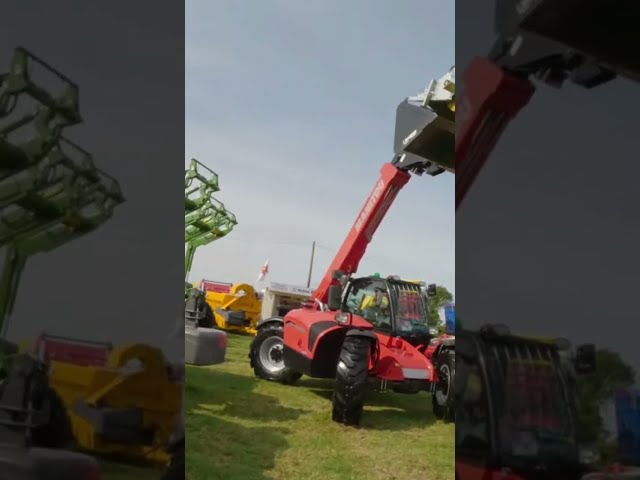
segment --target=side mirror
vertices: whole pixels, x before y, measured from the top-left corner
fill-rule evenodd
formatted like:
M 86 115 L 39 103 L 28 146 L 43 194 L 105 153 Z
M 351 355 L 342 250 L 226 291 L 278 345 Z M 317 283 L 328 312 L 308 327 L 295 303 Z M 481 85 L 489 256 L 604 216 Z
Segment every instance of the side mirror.
M 577 346 L 575 360 L 575 369 L 577 374 L 589 374 L 595 372 L 596 368 L 596 350 L 595 345 L 591 344 Z
M 436 284 L 429 284 L 427 288 L 427 296 L 431 298 L 436 296 L 437 294 L 437 289 Z
M 338 270 L 334 270 L 332 273 L 332 279 L 340 281 L 345 275 L 346 274 L 342 271 Z
M 340 285 L 332 285 L 329 287 L 328 298 L 328 308 L 333 311 L 340 310 L 342 301 L 342 289 Z
M 339 270 L 334 270 L 332 273 L 332 279 L 338 281 L 341 287 L 345 287 L 349 280 L 349 279 L 348 275 L 344 272 Z

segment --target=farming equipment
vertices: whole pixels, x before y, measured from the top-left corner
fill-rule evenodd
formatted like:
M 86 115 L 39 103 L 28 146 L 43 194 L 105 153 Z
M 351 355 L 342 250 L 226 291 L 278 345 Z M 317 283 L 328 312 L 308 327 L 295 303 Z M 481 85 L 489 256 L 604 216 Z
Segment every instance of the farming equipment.
M 454 398 L 451 392 L 455 369 L 455 338 L 433 339 L 428 329 L 428 310 L 421 286 L 395 277 L 382 278 L 376 277 L 352 278 L 374 234 L 400 190 L 414 174 L 436 176 L 454 167 L 455 69 L 451 69 L 445 76 L 429 85 L 419 96 L 408 98 L 398 106 L 397 112 L 393 160 L 382 167 L 381 175 L 329 269 L 305 307 L 289 311 L 284 317 L 263 318 L 258 326 L 258 333 L 250 348 L 250 362 L 257 377 L 292 384 L 304 374 L 315 378 L 332 378 L 336 380 L 333 398 L 333 420 L 346 425 L 359 425 L 363 409 L 365 389 L 370 381 L 382 389 L 388 388 L 403 393 L 415 393 L 425 390 L 433 393 L 435 415 L 450 418 L 454 416 Z M 437 344 L 430 358 L 425 354 L 429 344 Z M 363 306 L 364 296 L 372 296 L 377 300 Z
M 529 102 L 536 90 L 535 81 L 558 88 L 569 82 L 588 89 L 607 84 L 618 76 L 640 81 L 640 65 L 637 54 L 639 38 L 633 19 L 640 17 L 640 3 L 629 1 L 618 2 L 614 7 L 604 1 L 582 2 L 555 2 L 551 0 L 497 0 L 495 22 L 497 39 L 488 57 L 474 59 L 464 74 L 465 90 L 458 99 L 457 135 L 455 141 L 456 168 L 456 210 L 460 207 L 503 132 L 521 109 Z M 457 353 L 463 363 L 456 385 L 456 396 L 461 399 L 456 428 L 456 477 L 465 480 L 579 479 L 584 472 L 575 438 L 576 394 L 573 388 L 573 374 L 560 361 L 562 347 L 550 347 L 547 343 L 499 333 L 494 327 L 471 333 L 457 324 L 458 347 Z M 593 346 L 583 346 L 576 355 L 576 372 L 593 369 Z M 625 478 L 626 473 L 602 472 L 585 478 Z M 476 429 L 476 435 L 469 435 L 463 429 Z
M 211 328 L 215 325 L 215 321 L 213 312 L 206 302 L 204 293 L 187 282 L 197 248 L 211 243 L 229 234 L 237 224 L 235 216 L 225 208 L 222 203 L 213 198 L 213 194 L 219 191 L 219 183 L 217 174 L 195 159 L 191 159 L 189 168 L 185 170 L 185 318 L 203 327 Z
M 4 340 L 17 293 L 20 276 L 31 256 L 52 250 L 91 232 L 110 219 L 116 206 L 124 201 L 118 182 L 96 168 L 90 154 L 63 136 L 63 130 L 82 121 L 78 109 L 79 88 L 66 77 L 23 48 L 15 51 L 10 71 L 0 76 L 0 243 L 5 249 L 5 260 L 0 279 L 0 353 L 2 357 L 0 375 L 0 477 L 9 478 L 90 479 L 98 478 L 97 462 L 89 456 L 48 448 L 64 446 L 71 438 L 67 415 L 58 395 L 50 386 L 46 365 L 30 354 L 19 352 L 17 346 Z M 36 83 L 35 78 L 42 78 L 42 74 L 64 87 L 54 95 L 42 84 Z
M 115 347 L 109 342 L 99 342 L 42 333 L 34 344 L 34 356 L 47 366 L 50 385 L 66 410 L 71 434 L 80 448 L 88 451 L 158 464 L 168 464 L 172 453 L 168 448 L 179 415 L 182 390 L 181 380 L 175 378 L 176 365 L 169 365 L 160 349 L 142 344 L 132 344 Z
M 162 351 L 154 347 L 143 344 L 127 344 L 108 350 L 105 364 L 77 364 L 53 359 L 48 362 L 50 384 L 66 409 L 73 438 L 82 449 L 97 453 L 164 465 L 170 461 L 170 454 L 167 449 L 179 415 L 183 386 L 172 378 L 171 371 Z
M 595 349 L 593 345 L 582 345 L 574 351 L 566 339 L 549 340 L 514 336 L 503 325 L 486 325 L 476 332 L 459 329 L 456 335 L 458 342 L 456 354 L 458 363 L 456 394 L 458 398 L 456 420 L 456 475 L 463 479 L 508 478 L 514 480 L 533 478 L 558 479 L 578 479 L 588 470 L 581 458 L 586 452 L 576 441 L 577 435 L 576 375 L 590 374 L 595 368 Z M 513 475 L 505 478 L 501 472 L 507 466 Z
M 200 290 L 204 292 L 206 303 L 213 313 L 214 317 L 215 326 L 223 330 L 235 331 L 252 335 L 256 334 L 256 326 L 260 316 L 261 308 L 261 303 L 253 287 L 248 284 L 235 284 L 230 286 L 228 291 L 217 291 L 210 288 L 212 282 L 205 283 L 201 282 Z M 222 284 L 217 283 L 217 290 L 223 290 Z

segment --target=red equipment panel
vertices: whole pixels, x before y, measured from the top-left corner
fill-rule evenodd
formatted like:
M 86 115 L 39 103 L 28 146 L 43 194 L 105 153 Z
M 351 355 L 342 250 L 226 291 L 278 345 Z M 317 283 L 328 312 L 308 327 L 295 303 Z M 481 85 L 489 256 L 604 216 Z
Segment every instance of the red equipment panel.
M 223 293 L 226 294 L 230 293 L 233 284 L 229 283 L 219 282 L 207 280 L 202 280 L 200 284 L 200 290 L 207 292 Z
M 457 101 L 455 146 L 456 166 L 456 209 L 458 208 L 489 156 L 507 125 L 528 102 L 535 91 L 535 86 L 526 78 L 516 76 L 507 72 L 486 58 L 475 58 L 463 74 L 464 91 Z
M 65 337 L 42 334 L 38 337 L 34 350 L 34 354 L 43 362 L 48 363 L 52 360 L 70 363 L 83 366 L 104 366 L 113 347 L 111 343 L 105 342 L 95 342 Z

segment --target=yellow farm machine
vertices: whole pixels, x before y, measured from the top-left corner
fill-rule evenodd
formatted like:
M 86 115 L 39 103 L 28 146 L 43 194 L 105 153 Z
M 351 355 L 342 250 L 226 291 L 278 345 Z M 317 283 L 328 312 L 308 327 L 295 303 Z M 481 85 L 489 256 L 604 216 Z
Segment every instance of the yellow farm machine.
M 254 335 L 256 334 L 256 326 L 260 318 L 262 303 L 253 286 L 246 284 L 227 284 L 203 280 L 200 284 L 200 290 L 204 293 L 207 307 L 211 309 L 216 327 L 225 330 Z

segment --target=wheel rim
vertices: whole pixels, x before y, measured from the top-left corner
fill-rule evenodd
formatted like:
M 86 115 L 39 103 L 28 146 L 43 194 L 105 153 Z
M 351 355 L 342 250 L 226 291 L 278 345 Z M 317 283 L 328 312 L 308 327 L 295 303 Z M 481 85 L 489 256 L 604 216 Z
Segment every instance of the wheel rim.
M 271 373 L 276 373 L 280 371 L 284 368 L 283 351 L 283 341 L 278 337 L 271 337 L 264 340 L 259 349 L 259 354 L 260 362 L 265 369 L 266 370 Z
M 435 393 L 436 401 L 438 405 L 442 406 L 446 405 L 449 393 L 450 387 L 450 371 L 448 365 L 443 365 L 438 369 L 439 377 L 438 387 Z

